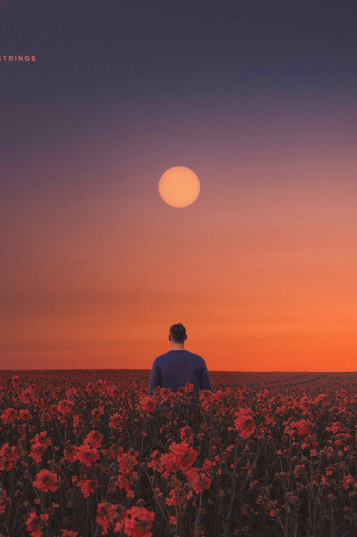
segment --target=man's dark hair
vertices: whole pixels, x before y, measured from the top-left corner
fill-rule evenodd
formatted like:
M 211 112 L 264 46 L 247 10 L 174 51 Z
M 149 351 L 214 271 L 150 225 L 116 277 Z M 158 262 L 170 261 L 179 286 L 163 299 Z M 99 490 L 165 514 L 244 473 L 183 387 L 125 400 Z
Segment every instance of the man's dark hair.
M 182 343 L 185 341 L 186 331 L 185 327 L 180 323 L 178 323 L 171 326 L 169 331 L 172 337 L 176 343 Z

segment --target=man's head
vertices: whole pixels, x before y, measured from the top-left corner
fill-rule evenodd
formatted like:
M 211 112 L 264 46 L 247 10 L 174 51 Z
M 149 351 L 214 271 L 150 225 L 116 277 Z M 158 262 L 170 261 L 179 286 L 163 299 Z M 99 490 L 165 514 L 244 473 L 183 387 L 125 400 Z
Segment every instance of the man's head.
M 169 340 L 173 343 L 183 344 L 186 339 L 187 339 L 186 330 L 182 323 L 178 323 L 171 326 L 169 332 Z

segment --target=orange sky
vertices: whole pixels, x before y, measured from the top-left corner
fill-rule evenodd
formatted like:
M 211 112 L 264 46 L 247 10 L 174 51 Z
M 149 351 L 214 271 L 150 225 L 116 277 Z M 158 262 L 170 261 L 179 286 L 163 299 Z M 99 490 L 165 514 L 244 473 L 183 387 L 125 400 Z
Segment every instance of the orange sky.
M 149 125 L 137 124 L 126 135 L 113 129 L 62 143 L 20 157 L 10 167 L 14 185 L 1 201 L 1 256 L 2 260 L 0 368 L 4 369 L 151 368 L 154 358 L 171 349 L 168 339 L 169 325 L 182 321 L 188 332 L 187 349 L 203 356 L 210 370 L 268 371 L 356 371 L 357 342 L 357 248 L 357 200 L 356 165 L 347 130 L 342 141 L 337 130 L 338 122 L 323 124 L 323 113 L 313 125 L 298 114 L 287 117 L 287 109 L 277 119 L 267 115 L 259 129 L 243 120 L 207 116 L 188 127 L 191 115 L 154 124 L 156 136 L 148 140 Z M 166 205 L 158 194 L 158 182 L 164 170 L 177 165 L 190 167 L 202 182 L 200 196 L 191 206 L 179 209 Z M 166 140 L 171 128 L 171 146 Z M 205 134 L 211 118 L 211 130 Z

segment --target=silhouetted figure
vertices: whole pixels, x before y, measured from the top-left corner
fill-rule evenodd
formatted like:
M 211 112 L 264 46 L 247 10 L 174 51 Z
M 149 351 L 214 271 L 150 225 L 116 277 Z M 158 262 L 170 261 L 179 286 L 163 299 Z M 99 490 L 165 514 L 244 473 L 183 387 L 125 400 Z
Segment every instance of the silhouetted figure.
M 198 394 L 199 390 L 212 390 L 209 374 L 204 359 L 200 356 L 184 349 L 184 342 L 187 338 L 185 327 L 180 323 L 171 326 L 169 332 L 169 341 L 171 342 L 172 350 L 156 358 L 153 364 L 151 375 L 149 395 L 153 396 L 153 390 L 158 386 L 171 389 L 175 393 L 179 387 L 185 387 L 187 383 L 193 383 L 194 394 Z

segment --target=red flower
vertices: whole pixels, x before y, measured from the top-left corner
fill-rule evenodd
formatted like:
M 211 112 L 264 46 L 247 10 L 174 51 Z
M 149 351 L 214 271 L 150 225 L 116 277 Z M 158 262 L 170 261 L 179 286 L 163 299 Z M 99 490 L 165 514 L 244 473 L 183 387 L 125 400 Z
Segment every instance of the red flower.
M 99 454 L 97 449 L 93 447 L 92 449 L 88 444 L 84 444 L 78 448 L 77 457 L 79 461 L 83 463 L 87 466 L 92 466 L 92 463 L 97 461 L 98 457 L 99 459 Z
M 184 426 L 186 427 L 182 427 L 180 431 L 180 435 L 181 439 L 191 443 L 193 442 L 193 435 L 192 430 L 190 426 Z
M 90 444 L 94 447 L 100 447 L 102 443 L 103 437 L 98 431 L 92 430 L 87 435 L 84 442 L 86 444 Z
M 97 382 L 97 390 L 102 393 L 105 393 L 107 391 L 108 387 L 106 383 L 106 382 L 101 379 L 100 378 Z
M 100 524 L 103 530 L 104 535 L 108 533 L 108 527 L 113 527 L 115 524 L 114 530 L 115 532 L 122 531 L 123 527 L 123 523 L 122 521 L 125 509 L 122 505 L 118 504 L 112 504 L 108 502 L 104 502 L 98 504 L 96 521 Z
M 20 456 L 16 451 L 16 447 L 14 446 L 9 447 L 9 443 L 5 443 L 0 450 L 0 470 L 7 470 L 7 471 L 11 470 L 16 462 L 19 458 Z
M 253 413 L 251 409 L 247 408 L 244 408 L 239 410 L 236 414 L 238 418 L 234 422 L 236 428 L 239 432 L 240 436 L 244 439 L 248 439 L 252 434 L 256 428 L 255 424 L 253 420 Z
M 314 425 L 310 420 L 300 419 L 302 420 L 296 421 L 292 421 L 290 425 L 292 427 L 297 428 L 298 432 L 299 435 L 303 435 L 308 434 L 310 433 Z
M 73 408 L 75 405 L 76 404 L 72 401 L 63 399 L 65 400 L 61 400 L 58 404 L 58 411 L 62 413 L 64 415 L 68 414 Z
M 40 433 L 35 435 L 35 438 L 31 441 L 33 442 L 39 446 L 41 446 L 45 448 L 50 445 L 51 445 L 52 442 L 50 438 L 46 438 L 47 431 L 44 431 Z
M 139 454 L 139 452 L 133 450 L 129 450 L 129 452 L 125 453 L 122 454 L 117 456 L 117 460 L 119 464 L 119 469 L 121 473 L 130 473 L 134 466 L 138 464 L 136 458 Z
M 172 443 L 169 448 L 172 453 L 171 457 L 176 466 L 182 470 L 184 470 L 190 466 L 194 463 L 197 457 L 197 452 L 186 442 L 184 441 L 179 444 Z
M 147 465 L 160 472 L 164 478 L 168 476 L 170 472 L 174 472 L 176 468 L 173 458 L 172 453 L 168 454 L 169 453 L 160 454 L 156 449 L 151 455 L 152 461 Z
M 54 404 L 49 407 L 49 409 L 50 413 L 54 415 L 58 414 L 58 409 L 57 405 Z
M 55 491 L 58 489 L 58 485 L 55 484 L 58 483 L 58 475 L 45 469 L 43 469 L 37 474 L 36 479 L 33 483 L 37 488 L 44 491 L 44 492 L 48 492 L 48 490 Z
M 166 498 L 165 503 L 170 506 L 171 505 L 175 505 L 175 504 L 179 506 L 181 502 L 180 501 L 179 497 L 175 494 L 175 490 L 173 488 L 169 493 L 169 497 Z
M 109 423 L 109 427 L 114 428 L 118 427 L 122 422 L 123 421 L 120 416 L 119 413 L 116 413 L 112 416 L 111 417 Z
M 156 514 L 147 510 L 146 508 L 133 506 L 125 512 L 124 517 L 124 530 L 126 534 L 130 537 L 152 537 L 153 534 L 150 530 L 153 525 L 153 520 Z
M 86 497 L 90 497 L 90 493 L 94 493 L 98 486 L 98 481 L 96 480 L 88 480 L 84 479 L 79 481 L 78 480 L 77 487 L 79 486 L 81 489 L 82 494 Z
M 353 485 L 354 480 L 350 473 L 348 475 L 343 478 L 343 487 L 347 490 L 349 486 L 349 484 Z
M 17 420 L 17 413 L 15 409 L 13 408 L 9 408 L 5 410 L 5 411 L 0 417 L 4 424 L 8 424 L 7 423 L 15 420 L 16 418 Z
M 12 383 L 14 387 L 20 385 L 20 377 L 17 375 L 16 375 L 12 377 Z
M 70 444 L 68 444 L 64 450 L 64 455 L 69 461 L 73 463 L 74 462 L 78 459 L 78 447 L 74 445 Z
M 156 405 L 156 400 L 153 398 L 149 396 L 145 396 L 140 399 L 140 404 L 142 409 L 148 412 L 152 412 L 155 409 Z
M 166 388 L 162 388 L 158 386 L 158 387 L 155 388 L 153 392 L 153 395 L 163 401 L 167 400 L 173 393 L 170 389 Z
M 26 521 L 27 529 L 31 534 L 32 537 L 41 537 L 42 533 L 43 525 L 47 524 L 46 520 L 48 520 L 49 516 L 48 514 L 42 514 L 38 516 L 35 512 L 31 512 L 29 516 Z
M 21 419 L 25 420 L 30 419 L 32 419 L 32 415 L 30 413 L 27 409 L 23 409 L 19 411 L 19 415 Z
M 130 474 L 125 474 L 123 475 L 119 474 L 117 483 L 120 489 L 124 489 L 126 491 L 126 495 L 129 497 L 134 498 L 134 492 L 132 488 L 135 484 L 137 481 L 138 474 L 137 472 L 133 472 Z
M 196 494 L 200 493 L 204 489 L 209 489 L 211 483 L 211 479 L 203 469 L 191 468 L 187 473 L 188 480 L 191 485 L 192 489 L 196 492 Z

